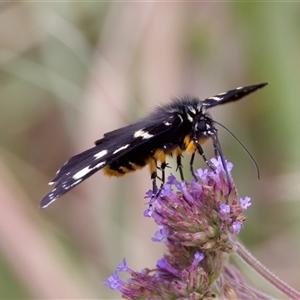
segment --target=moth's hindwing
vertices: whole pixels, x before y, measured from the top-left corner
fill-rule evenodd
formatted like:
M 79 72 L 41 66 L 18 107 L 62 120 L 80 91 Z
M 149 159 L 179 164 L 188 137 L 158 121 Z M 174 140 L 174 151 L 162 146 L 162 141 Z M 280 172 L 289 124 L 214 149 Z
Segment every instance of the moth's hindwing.
M 95 142 L 96 146 L 81 153 L 69 159 L 60 169 L 56 174 L 55 178 L 48 184 L 56 184 L 55 188 L 43 198 L 40 204 L 40 208 L 44 208 L 50 205 L 50 204 L 96 172 L 104 168 L 107 175 L 120 176 L 128 172 L 133 171 L 148 164 L 148 160 L 150 155 L 153 141 L 163 135 L 176 130 L 182 121 L 178 116 L 165 114 L 162 114 L 150 116 L 134 124 L 106 133 L 103 138 Z

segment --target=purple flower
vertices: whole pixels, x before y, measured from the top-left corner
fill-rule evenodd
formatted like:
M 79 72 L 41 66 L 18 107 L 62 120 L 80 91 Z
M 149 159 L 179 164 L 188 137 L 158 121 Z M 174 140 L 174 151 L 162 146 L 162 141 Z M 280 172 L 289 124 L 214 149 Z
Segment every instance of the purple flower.
M 117 290 L 117 289 L 119 290 L 124 284 L 124 282 L 119 278 L 118 271 L 116 271 L 106 280 L 108 281 L 103 282 L 103 284 L 108 286 L 112 289 Z
M 171 266 L 166 258 L 165 257 L 158 260 L 156 266 L 158 270 L 160 269 L 164 271 L 167 271 L 173 275 L 179 277 L 181 275 L 181 271 Z
M 242 224 L 239 222 L 236 221 L 232 223 L 232 231 L 234 234 L 238 234 L 240 231 L 242 227 Z
M 145 198 L 144 196 L 145 199 L 150 198 L 152 198 L 153 194 L 153 192 L 154 191 L 150 190 L 145 193 Z
M 167 238 L 169 233 L 168 234 L 168 230 L 164 227 L 163 226 L 160 230 L 156 231 L 153 238 L 152 237 L 152 241 L 156 242 L 160 242 L 164 240 L 163 239 Z
M 226 204 L 222 203 L 221 205 L 220 203 L 220 213 L 226 215 L 224 214 L 229 214 L 230 212 L 230 206 Z
M 149 207 L 144 211 L 143 216 L 146 217 L 151 217 L 153 212 L 153 211 L 152 207 Z
M 225 258 L 235 248 L 233 244 L 234 240 L 233 235 L 239 233 L 242 228 L 242 224 L 245 218 L 242 214 L 243 210 L 250 206 L 250 197 L 239 198 L 234 182 L 229 189 L 221 158 L 210 160 L 216 170 L 200 169 L 194 173 L 201 181 L 179 182 L 174 175 L 170 175 L 157 197 L 152 191 L 147 192 L 146 198 L 151 198 L 150 205 L 143 215 L 153 218 L 159 227 L 151 241 L 158 242 L 163 242 L 167 248 L 167 254 L 157 261 L 156 269 L 145 269 L 140 272 L 135 272 L 128 268 L 125 260 L 118 266 L 117 271 L 104 283 L 114 289 L 119 290 L 125 299 L 201 299 L 215 296 L 214 284 L 222 273 Z M 120 280 L 118 272 L 126 272 L 131 276 L 126 283 Z M 226 161 L 227 171 L 231 172 L 233 165 Z
M 243 199 L 244 198 L 240 198 L 240 205 L 242 208 L 242 209 L 246 210 L 247 208 L 251 206 L 251 199 L 250 197 L 246 197 Z
M 131 270 L 127 267 L 127 263 L 125 258 L 124 258 L 121 264 L 118 265 L 117 270 L 118 271 L 123 271 L 128 272 Z
M 204 254 L 199 252 L 196 252 L 194 256 L 194 259 L 192 265 L 193 267 L 197 267 L 200 261 L 202 261 L 204 258 Z
M 175 176 L 172 174 L 168 177 L 167 182 L 167 184 L 172 185 L 178 185 L 179 183 Z
M 223 171 L 223 164 L 221 158 L 222 157 L 218 157 L 216 158 L 212 158 L 211 161 L 212 163 L 216 168 L 217 169 L 216 172 L 220 172 Z M 233 164 L 231 162 L 225 161 L 226 165 L 226 167 L 229 173 L 231 172 L 233 168 Z

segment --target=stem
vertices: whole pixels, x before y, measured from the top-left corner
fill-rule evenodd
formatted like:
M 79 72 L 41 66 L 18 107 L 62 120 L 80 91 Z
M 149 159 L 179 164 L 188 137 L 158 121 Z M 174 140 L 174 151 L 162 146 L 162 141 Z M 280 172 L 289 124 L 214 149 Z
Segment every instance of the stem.
M 274 274 L 264 266 L 244 248 L 241 244 L 236 241 L 236 245 L 237 249 L 236 253 L 250 266 L 264 278 L 268 281 L 279 290 L 291 299 L 300 300 L 300 293 L 298 292 L 288 285 L 281 280 Z

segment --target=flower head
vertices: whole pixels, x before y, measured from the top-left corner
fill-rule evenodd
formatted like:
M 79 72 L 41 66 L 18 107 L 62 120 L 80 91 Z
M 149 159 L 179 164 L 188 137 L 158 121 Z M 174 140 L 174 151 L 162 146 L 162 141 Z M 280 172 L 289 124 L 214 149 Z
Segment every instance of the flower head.
M 214 284 L 224 269 L 224 264 L 229 253 L 234 252 L 234 235 L 240 232 L 245 218 L 242 213 L 250 204 L 250 197 L 240 199 L 233 181 L 229 185 L 220 158 L 211 160 L 216 170 L 197 170 L 195 174 L 200 181 L 180 182 L 172 174 L 163 186 L 158 196 L 154 196 L 147 192 L 147 198 L 151 196 L 150 205 L 143 215 L 153 218 L 159 227 L 152 240 L 156 242 L 163 242 L 166 246 L 168 251 L 163 258 L 159 259 L 154 270 L 145 269 L 141 272 L 135 272 L 128 268 L 125 261 L 118 267 L 116 272 L 105 283 L 112 288 L 120 290 L 124 298 L 131 299 L 200 299 L 213 297 L 219 290 Z M 129 272 L 130 278 L 126 283 L 120 280 L 118 272 Z M 232 169 L 233 165 L 227 162 L 227 169 L 229 173 Z

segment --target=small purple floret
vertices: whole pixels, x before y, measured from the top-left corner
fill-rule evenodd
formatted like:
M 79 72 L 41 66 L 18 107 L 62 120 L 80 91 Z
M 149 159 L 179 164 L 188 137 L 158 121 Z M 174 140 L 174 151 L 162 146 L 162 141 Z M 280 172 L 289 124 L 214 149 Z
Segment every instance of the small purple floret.
M 151 240 L 154 242 L 162 242 L 168 235 L 168 230 L 164 227 L 159 230 L 155 232 L 154 236 Z
M 103 284 L 109 286 L 111 289 L 116 290 L 118 289 L 124 284 L 119 277 L 118 272 L 116 271 L 106 280 L 108 281 L 103 282 Z
M 232 223 L 232 231 L 234 234 L 238 234 L 240 231 L 242 227 L 242 224 L 240 222 L 236 221 Z
M 153 211 L 152 207 L 149 207 L 144 211 L 143 216 L 146 217 L 151 217 L 153 212 Z
M 125 257 L 122 262 L 122 263 L 119 264 L 117 268 L 117 271 L 123 271 L 128 272 L 130 270 L 127 266 L 127 263 Z
M 252 202 L 251 204 L 251 198 L 246 196 L 243 200 L 243 198 L 240 198 L 240 204 L 243 210 L 244 208 L 244 210 L 251 206 Z
M 199 252 L 196 252 L 194 256 L 194 259 L 192 265 L 193 267 L 197 267 L 200 261 L 202 261 L 204 258 L 205 257 L 203 253 Z
M 220 206 L 220 213 L 224 215 L 227 214 L 231 213 L 230 212 L 230 206 L 226 204 L 222 203 Z
M 170 273 L 175 276 L 179 276 L 181 275 L 181 271 L 175 268 L 170 265 L 166 258 L 162 258 L 159 260 L 158 261 L 156 265 L 157 268 L 160 269 L 168 271 Z

